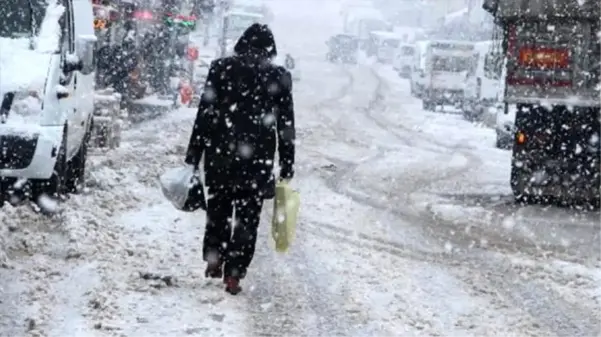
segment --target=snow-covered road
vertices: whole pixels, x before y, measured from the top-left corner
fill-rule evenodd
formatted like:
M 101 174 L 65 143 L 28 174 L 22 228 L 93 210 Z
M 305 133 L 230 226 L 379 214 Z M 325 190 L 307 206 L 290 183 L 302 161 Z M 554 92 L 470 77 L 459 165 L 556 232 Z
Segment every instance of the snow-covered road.
M 243 284 L 244 292 L 236 297 L 227 295 L 218 282 L 204 280 L 201 254 L 204 214 L 181 214 L 163 199 L 157 184 L 157 175 L 182 160 L 195 111 L 184 108 L 128 129 L 121 148 L 109 153 L 94 152 L 88 192 L 69 198 L 60 216 L 50 219 L 23 208 L 6 207 L 0 211 L 0 244 L 9 257 L 0 270 L 0 336 L 490 336 L 591 336 L 600 334 L 599 316 L 601 273 L 599 213 L 538 206 L 518 207 L 511 204 L 508 183 L 509 153 L 493 148 L 494 131 L 467 123 L 455 114 L 423 112 L 420 102 L 410 96 L 407 82 L 396 77 L 389 68 L 367 62 L 353 67 L 327 63 L 325 39 L 341 30 L 338 3 L 313 0 L 273 1 L 274 31 L 281 53 L 289 52 L 298 58 L 302 79 L 294 85 L 299 139 L 295 184 L 301 192 L 302 206 L 296 242 L 288 255 L 276 254 L 270 245 L 269 225 L 272 203 L 265 206 L 256 257 Z

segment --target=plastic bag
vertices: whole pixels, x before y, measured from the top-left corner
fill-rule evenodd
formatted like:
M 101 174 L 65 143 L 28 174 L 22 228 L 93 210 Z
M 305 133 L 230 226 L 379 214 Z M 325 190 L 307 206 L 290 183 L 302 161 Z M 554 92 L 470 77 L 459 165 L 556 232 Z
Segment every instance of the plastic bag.
M 300 197 L 298 192 L 294 190 L 285 182 L 277 182 L 275 189 L 274 207 L 272 223 L 272 234 L 275 244 L 275 248 L 277 252 L 286 252 L 289 248 L 295 236 L 295 230 L 300 204 Z
M 191 212 L 195 211 L 199 209 L 206 210 L 206 202 L 204 192 L 204 187 L 200 179 L 199 172 L 192 166 L 184 166 L 171 169 L 165 172 L 160 178 L 161 189 L 165 197 L 173 204 L 175 208 L 182 211 Z

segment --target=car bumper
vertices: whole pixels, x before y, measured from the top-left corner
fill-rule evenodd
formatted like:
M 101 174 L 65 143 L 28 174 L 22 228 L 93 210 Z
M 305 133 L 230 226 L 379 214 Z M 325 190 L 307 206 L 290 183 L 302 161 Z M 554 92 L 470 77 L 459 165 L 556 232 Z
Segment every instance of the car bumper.
M 566 179 L 556 183 L 550 183 L 540 184 L 532 182 L 532 180 L 536 179 L 534 175 L 527 175 L 514 184 L 514 189 L 528 195 L 543 198 L 554 198 L 568 200 L 593 200 L 600 197 L 599 185 L 585 181 L 569 182 Z
M 28 125 L 20 126 L 0 125 L 0 176 L 30 179 L 47 179 L 51 177 L 53 172 L 58 153 L 62 142 L 63 132 L 63 126 L 38 126 L 32 127 Z
M 431 89 L 427 91 L 427 96 L 429 100 L 438 102 L 443 103 L 455 103 L 463 101 L 464 95 L 463 90 L 455 90 L 435 89 Z

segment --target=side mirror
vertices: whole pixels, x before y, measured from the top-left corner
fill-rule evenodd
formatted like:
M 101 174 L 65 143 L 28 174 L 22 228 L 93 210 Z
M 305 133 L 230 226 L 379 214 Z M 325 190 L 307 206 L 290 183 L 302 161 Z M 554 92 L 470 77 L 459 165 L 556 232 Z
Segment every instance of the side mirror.
M 97 40 L 96 36 L 81 35 L 77 36 L 75 45 L 76 49 L 75 55 L 79 64 L 79 70 L 82 74 L 87 75 L 91 74 L 95 70 L 94 54 L 95 44 Z

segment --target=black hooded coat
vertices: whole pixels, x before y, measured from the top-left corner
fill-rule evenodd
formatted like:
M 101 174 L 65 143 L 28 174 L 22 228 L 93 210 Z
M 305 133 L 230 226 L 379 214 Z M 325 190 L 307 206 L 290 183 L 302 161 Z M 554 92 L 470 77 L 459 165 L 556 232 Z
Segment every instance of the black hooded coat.
M 271 59 L 278 55 L 272 31 L 265 25 L 253 24 L 242 35 L 234 47 L 235 55 L 214 60 L 211 64 L 186 155 L 186 163 L 197 166 L 204 153 L 205 181 L 211 194 L 224 190 L 238 192 L 253 192 L 269 197 L 274 183 L 273 169 L 276 146 L 278 151 L 281 178 L 287 179 L 292 178 L 295 153 L 295 130 L 291 74 L 284 68 L 271 63 Z

